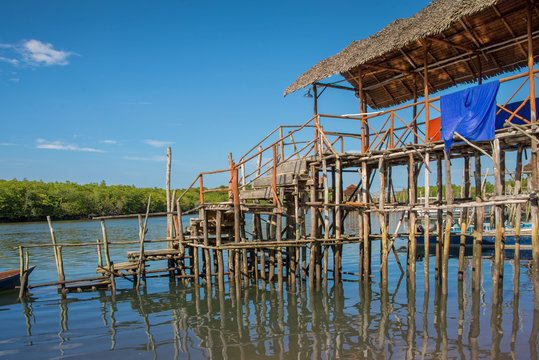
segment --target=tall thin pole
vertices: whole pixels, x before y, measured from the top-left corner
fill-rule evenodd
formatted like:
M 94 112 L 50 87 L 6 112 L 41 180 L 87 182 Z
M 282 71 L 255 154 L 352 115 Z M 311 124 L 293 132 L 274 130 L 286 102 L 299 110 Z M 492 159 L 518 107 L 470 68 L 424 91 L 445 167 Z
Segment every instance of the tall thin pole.
M 429 121 L 430 121 L 429 93 L 428 78 L 428 45 L 424 40 L 423 44 L 424 56 L 424 87 L 425 109 L 425 141 L 426 143 L 430 142 L 430 137 L 429 133 L 430 127 Z

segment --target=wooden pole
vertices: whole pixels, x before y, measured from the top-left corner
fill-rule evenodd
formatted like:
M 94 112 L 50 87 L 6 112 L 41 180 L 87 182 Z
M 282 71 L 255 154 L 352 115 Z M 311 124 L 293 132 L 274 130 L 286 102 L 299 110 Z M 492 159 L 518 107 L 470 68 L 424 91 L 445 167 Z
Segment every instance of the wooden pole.
M 283 267 L 282 248 L 280 247 L 278 248 L 277 249 L 277 257 L 278 287 L 278 291 L 281 292 L 283 291 Z M 277 212 L 275 217 L 276 219 L 276 237 L 277 242 L 281 242 L 282 240 L 282 217 L 281 213 Z
M 106 229 L 105 222 L 104 220 L 101 220 L 101 225 L 103 241 L 103 245 L 105 257 L 107 268 L 109 272 L 111 285 L 112 287 L 113 292 L 115 292 L 116 288 L 115 279 L 114 267 L 113 263 L 110 258 L 110 254 L 109 250 L 107 233 Z M 63 279 L 59 281 L 63 281 L 65 279 Z
M 460 238 L 459 255 L 458 276 L 458 280 L 462 282 L 464 275 L 464 261 L 466 241 L 466 230 L 468 227 L 467 221 L 468 217 L 468 208 L 462 208 L 461 211 L 460 224 L 461 234 Z M 470 175 L 470 160 L 469 156 L 465 156 L 464 159 L 463 180 L 462 187 L 462 193 L 464 198 L 469 198 L 471 190 Z
M 408 228 L 409 236 L 408 257 L 407 278 L 415 277 L 416 271 L 417 244 L 416 235 L 416 213 L 413 211 L 409 211 L 409 224 Z M 411 206 L 415 205 L 417 201 L 416 197 L 417 193 L 416 188 L 415 164 L 415 160 L 413 154 L 409 154 L 408 175 L 408 201 Z
M 435 278 L 439 280 L 441 279 L 442 255 L 442 251 L 441 247 L 443 242 L 443 220 L 442 216 L 443 212 L 440 208 L 437 212 L 437 229 L 436 250 L 435 254 L 436 258 L 435 263 Z M 443 173 L 442 164 L 442 158 L 438 156 L 437 161 L 437 201 L 439 205 L 443 199 L 443 186 L 442 177 Z
M 329 203 L 329 190 L 327 172 L 327 164 L 325 159 L 323 159 L 322 162 L 323 179 L 324 193 L 324 239 L 329 241 L 330 234 L 330 230 Z M 326 245 L 323 250 L 323 285 L 325 289 L 327 287 L 328 275 L 328 251 L 329 247 Z
M 448 266 L 449 256 L 450 242 L 451 230 L 453 218 L 453 211 L 451 207 L 446 210 L 446 219 L 444 239 L 443 246 L 442 269 L 442 294 L 447 296 L 448 292 Z M 451 166 L 449 154 L 444 150 L 445 183 L 446 202 L 448 206 L 453 204 L 453 194 L 451 178 Z
M 224 292 L 225 289 L 224 284 L 224 269 L 223 254 L 223 250 L 219 250 L 217 256 L 218 254 L 218 287 L 220 292 Z M 222 231 L 221 227 L 222 219 L 222 213 L 219 209 L 216 212 L 216 246 L 219 247 L 222 245 Z
M 515 231 L 515 260 L 520 261 L 520 238 L 521 228 L 522 208 L 522 204 L 515 204 L 515 226 L 514 224 Z M 515 185 L 514 194 L 516 195 L 521 193 L 522 187 L 522 160 L 523 146 L 519 145 L 517 152 L 516 158 L 515 177 Z
M 479 292 L 481 284 L 482 260 L 482 240 L 484 217 L 484 207 L 478 206 L 476 210 L 474 229 L 473 259 L 472 284 L 472 289 Z M 475 171 L 474 175 L 475 181 L 475 199 L 477 203 L 482 203 L 482 182 L 481 159 L 481 154 L 476 152 L 475 159 Z
M 180 251 L 181 262 L 181 266 L 180 275 L 184 276 L 186 275 L 185 270 L 186 248 L 185 250 L 184 240 L 185 240 L 183 231 L 184 231 L 183 227 L 182 212 L 181 208 L 180 199 L 176 200 L 177 215 L 177 219 L 178 229 L 177 233 L 178 243 L 178 248 Z M 184 284 L 187 285 L 189 281 L 185 276 L 183 279 Z
M 388 275 L 388 266 L 387 262 L 388 258 L 388 229 L 386 225 L 386 217 L 385 213 L 379 213 L 379 219 L 382 238 L 381 239 L 381 284 L 382 288 L 387 289 Z M 386 173 L 386 168 L 383 156 L 379 160 L 378 169 L 379 167 L 379 209 L 383 211 L 385 204 L 385 187 L 386 181 L 385 177 Z
M 365 283 L 370 281 L 371 268 L 370 239 L 370 224 L 369 213 L 365 212 L 363 214 L 363 279 Z M 367 164 L 365 160 L 362 164 L 362 200 L 364 204 L 368 203 L 369 192 L 368 173 Z
M 167 239 L 172 239 L 172 228 L 173 224 L 171 210 L 172 206 L 171 197 L 170 187 L 171 167 L 171 148 L 167 146 L 167 154 L 166 177 L 166 193 L 167 211 L 169 214 L 167 214 Z M 171 248 L 171 243 L 170 241 L 168 247 Z
M 495 206 L 495 225 L 496 229 L 495 242 L 495 270 L 493 278 L 493 294 L 494 292 L 493 300 L 495 301 L 499 299 L 497 295 L 503 286 L 504 258 L 504 212 L 503 210 L 505 205 Z M 500 148 L 500 143 L 499 139 L 495 139 L 493 143 L 494 174 L 495 176 L 495 195 L 499 196 L 503 195 L 503 186 L 505 182 L 505 175 L 502 163 L 502 157 L 504 157 Z
M 343 230 L 342 217 L 342 213 L 341 206 L 339 206 L 342 202 L 343 187 L 342 182 L 342 163 L 340 159 L 336 159 L 335 172 L 336 176 L 335 181 L 335 208 L 336 206 L 335 215 L 335 237 L 340 242 Z M 341 281 L 341 267 L 342 245 L 335 245 L 334 256 L 334 283 L 337 284 Z
M 53 250 L 54 254 L 58 277 L 59 282 L 61 282 L 65 281 L 65 277 L 64 272 L 62 255 L 60 246 L 53 246 Z M 47 221 L 49 228 L 51 239 L 53 245 L 56 245 L 56 240 L 50 216 L 47 216 Z M 59 288 L 63 291 L 65 287 L 62 283 Z
M 241 220 L 240 205 L 238 185 L 238 170 L 235 165 L 232 159 L 232 155 L 233 154 L 229 153 L 229 161 L 230 167 L 232 174 L 232 179 L 231 184 L 233 197 L 234 211 L 234 242 L 238 244 L 241 240 L 240 232 Z M 235 278 L 237 295 L 240 296 L 241 276 L 240 251 L 235 250 L 234 265 Z
M 528 65 L 530 88 L 530 120 L 532 124 L 532 129 L 536 129 L 537 125 L 536 112 L 536 102 L 534 66 L 533 41 L 532 28 L 532 13 L 534 10 L 534 4 L 532 0 L 527 0 L 527 28 L 528 60 Z M 535 273 L 539 280 L 539 209 L 537 200 L 533 200 L 531 204 L 532 230 L 532 255 L 535 267 Z M 532 190 L 539 191 L 538 161 L 539 155 L 538 157 L 537 141 L 533 140 L 531 144 L 532 181 Z M 539 299 L 539 294 L 535 297 Z
M 430 142 L 430 137 L 429 133 L 430 129 L 430 114 L 429 95 L 428 72 L 428 45 L 425 40 L 422 43 L 423 47 L 424 63 L 424 89 L 425 111 L 425 142 L 428 143 Z
M 429 279 L 430 247 L 430 213 L 429 209 L 430 197 L 430 190 L 429 177 L 430 168 L 429 163 L 430 157 L 430 153 L 427 151 L 424 156 L 425 170 L 424 189 L 425 187 L 424 218 L 424 272 L 425 280 L 424 284 L 425 288 L 425 292 L 428 293 L 429 287 Z
M 310 206 L 310 233 L 311 243 L 309 258 L 309 268 L 308 272 L 309 282 L 309 286 L 311 290 L 314 288 L 315 274 L 315 267 L 317 247 L 317 228 L 318 230 L 317 221 L 317 216 L 316 212 L 317 210 L 315 206 Z M 315 166 L 311 164 L 310 168 L 312 184 L 310 188 L 310 201 L 313 205 L 317 200 L 317 170 Z
M 203 252 L 204 254 L 204 262 L 205 282 L 207 287 L 211 289 L 211 261 L 210 252 L 208 248 L 204 248 Z M 204 243 L 205 246 L 209 246 L 208 220 L 208 216 L 207 211 L 204 206 L 200 211 L 200 216 L 202 219 Z

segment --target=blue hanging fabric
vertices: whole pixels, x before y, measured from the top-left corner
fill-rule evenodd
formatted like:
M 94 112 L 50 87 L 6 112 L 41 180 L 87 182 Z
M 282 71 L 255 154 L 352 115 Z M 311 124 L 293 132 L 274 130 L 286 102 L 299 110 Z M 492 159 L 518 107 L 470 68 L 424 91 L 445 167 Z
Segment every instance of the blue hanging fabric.
M 496 119 L 496 97 L 499 87 L 499 82 L 495 81 L 463 90 L 447 95 L 441 96 L 440 100 L 441 106 L 441 131 L 445 146 L 446 151 L 449 152 L 453 139 L 454 132 L 457 132 L 465 138 L 471 141 L 482 141 L 494 139 Z

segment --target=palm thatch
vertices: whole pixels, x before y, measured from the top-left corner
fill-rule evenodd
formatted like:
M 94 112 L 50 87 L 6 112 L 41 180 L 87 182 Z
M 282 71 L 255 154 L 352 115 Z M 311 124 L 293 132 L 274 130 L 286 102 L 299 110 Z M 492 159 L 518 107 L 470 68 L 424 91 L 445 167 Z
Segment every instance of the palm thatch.
M 425 60 L 425 45 L 427 49 L 426 57 L 429 71 L 428 80 L 429 92 L 433 93 L 460 83 L 474 81 L 479 77 L 486 78 L 517 69 L 527 64 L 526 26 L 527 0 L 436 0 L 416 14 L 408 18 L 395 20 L 379 32 L 365 39 L 353 42 L 338 54 L 321 61 L 302 75 L 284 91 L 286 95 L 333 75 L 340 74 L 349 82 L 353 89 L 358 90 L 360 77 L 369 105 L 373 108 L 382 108 L 394 105 L 413 99 L 416 93 L 422 94 L 424 83 L 422 76 Z M 539 33 L 538 12 L 534 5 L 532 29 L 535 38 Z M 534 42 L 534 55 L 539 53 L 539 44 Z

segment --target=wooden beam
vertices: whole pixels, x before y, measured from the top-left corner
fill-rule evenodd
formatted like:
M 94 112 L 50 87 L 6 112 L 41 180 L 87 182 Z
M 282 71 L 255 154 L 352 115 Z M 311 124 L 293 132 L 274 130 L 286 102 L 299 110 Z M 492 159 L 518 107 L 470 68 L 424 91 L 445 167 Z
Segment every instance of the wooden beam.
M 430 41 L 439 43 L 447 46 L 465 51 L 470 53 L 474 53 L 476 49 L 472 49 L 461 45 L 456 44 L 444 39 L 440 39 L 433 37 L 428 37 L 425 39 L 428 39 Z

